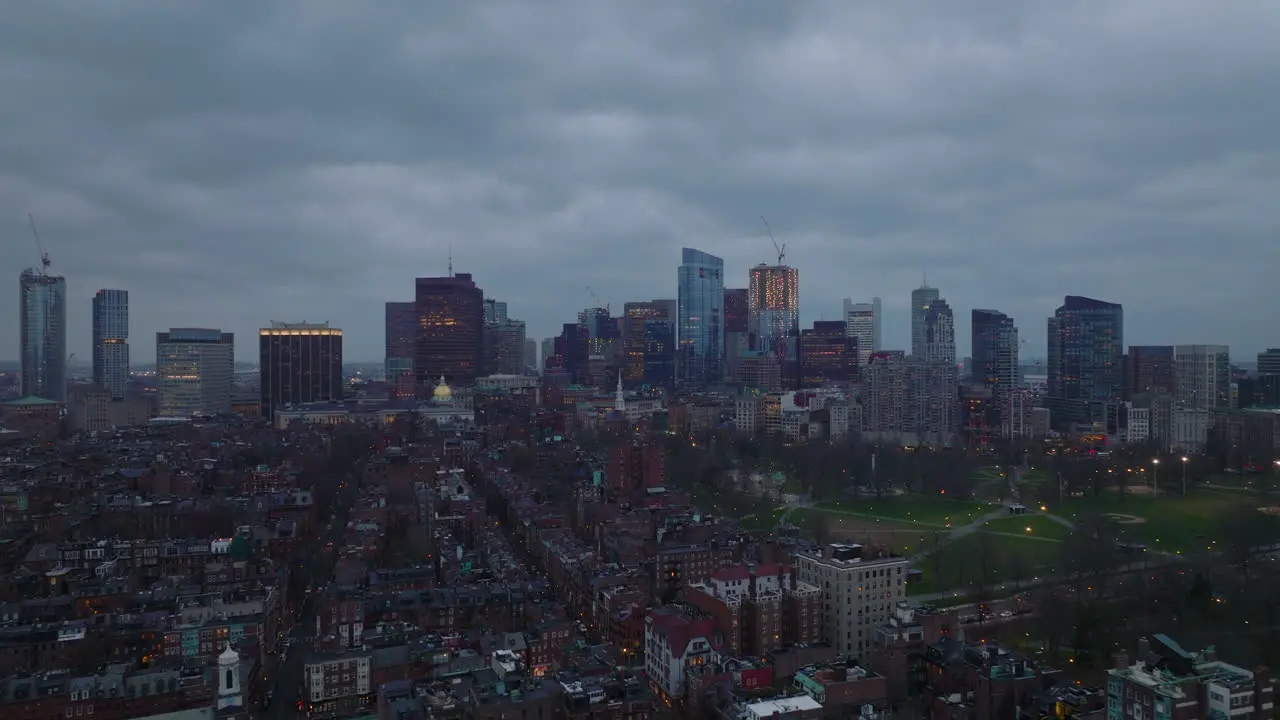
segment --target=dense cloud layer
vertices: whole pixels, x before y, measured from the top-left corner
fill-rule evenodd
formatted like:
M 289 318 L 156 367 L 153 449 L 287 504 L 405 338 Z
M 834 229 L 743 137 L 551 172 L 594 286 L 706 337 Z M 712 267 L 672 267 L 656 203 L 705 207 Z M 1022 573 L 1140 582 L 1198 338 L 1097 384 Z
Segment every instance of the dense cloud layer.
M 546 336 L 590 302 L 588 284 L 617 309 L 626 300 L 674 296 L 679 247 L 687 244 L 722 256 L 741 287 L 750 265 L 774 258 L 758 216 L 766 214 L 801 274 L 803 322 L 839 316 L 841 297 L 884 297 L 889 346 L 907 345 L 907 298 L 925 272 L 956 310 L 964 355 L 970 307 L 993 307 L 1015 315 L 1032 356 L 1044 353 L 1044 319 L 1068 292 L 1125 303 L 1129 343 L 1227 342 L 1238 360 L 1280 340 L 1274 277 L 1280 262 L 1279 44 L 1280 10 L 1275 4 L 1155 0 L 1072 3 L 1011 0 L 794 2 L 529 0 L 470 2 L 110 2 L 23 0 L 6 4 L 0 37 L 0 264 L 8 283 L 37 258 L 25 220 L 34 211 L 56 270 L 67 276 L 72 300 L 70 349 L 85 358 L 89 351 L 89 297 L 100 286 L 130 290 L 135 360 L 146 362 L 156 330 L 193 325 L 220 327 L 247 339 L 269 320 L 329 320 L 347 330 L 348 358 L 382 358 L 382 301 L 411 298 L 413 276 L 444 274 L 450 243 L 455 264 L 530 323 L 531 336 Z M 0 313 L 0 359 L 17 357 L 16 291 Z

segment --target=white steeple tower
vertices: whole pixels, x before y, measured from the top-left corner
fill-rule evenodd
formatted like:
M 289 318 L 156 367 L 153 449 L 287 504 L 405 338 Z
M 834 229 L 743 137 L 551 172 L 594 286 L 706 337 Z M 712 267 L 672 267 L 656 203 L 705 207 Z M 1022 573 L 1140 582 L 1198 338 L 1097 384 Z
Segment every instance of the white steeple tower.
M 623 387 L 623 381 L 621 372 L 619 371 L 615 397 L 615 410 L 621 414 L 625 414 L 626 410 L 626 406 L 625 395 Z
M 240 677 L 240 657 L 228 641 L 225 651 L 218 656 L 218 690 L 216 700 L 216 710 L 221 713 L 231 708 L 240 708 L 244 706 Z

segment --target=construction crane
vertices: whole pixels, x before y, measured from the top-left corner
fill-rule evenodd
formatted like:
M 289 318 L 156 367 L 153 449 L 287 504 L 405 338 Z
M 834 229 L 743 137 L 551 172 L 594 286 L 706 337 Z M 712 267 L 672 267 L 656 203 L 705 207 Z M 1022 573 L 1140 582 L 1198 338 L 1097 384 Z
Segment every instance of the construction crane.
M 46 274 L 51 264 L 48 253 L 44 251 L 34 218 L 33 214 L 29 213 L 28 215 L 34 241 L 40 256 L 41 266 L 38 272 L 41 276 Z
M 591 296 L 594 303 L 594 307 L 599 308 L 603 308 L 606 310 L 606 314 L 611 316 L 611 311 L 608 303 L 601 303 L 600 299 L 590 286 L 585 286 Z
M 763 214 L 760 218 L 766 229 L 769 237 L 777 253 L 777 265 L 782 266 L 784 262 L 786 250 L 786 243 L 784 242 L 781 246 L 777 243 L 770 226 Z

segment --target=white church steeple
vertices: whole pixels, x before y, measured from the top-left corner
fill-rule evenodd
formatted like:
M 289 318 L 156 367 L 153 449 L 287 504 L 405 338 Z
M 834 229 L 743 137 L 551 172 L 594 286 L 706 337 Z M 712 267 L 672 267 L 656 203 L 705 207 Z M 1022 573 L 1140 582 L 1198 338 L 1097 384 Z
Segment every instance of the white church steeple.
M 626 410 L 626 406 L 625 395 L 623 387 L 623 381 L 621 373 L 619 371 L 615 397 L 615 411 L 621 414 L 625 414 Z
M 230 709 L 244 707 L 242 690 L 240 680 L 240 654 L 234 650 L 228 641 L 225 651 L 218 656 L 218 690 L 216 700 L 216 710 L 220 713 L 228 712 Z

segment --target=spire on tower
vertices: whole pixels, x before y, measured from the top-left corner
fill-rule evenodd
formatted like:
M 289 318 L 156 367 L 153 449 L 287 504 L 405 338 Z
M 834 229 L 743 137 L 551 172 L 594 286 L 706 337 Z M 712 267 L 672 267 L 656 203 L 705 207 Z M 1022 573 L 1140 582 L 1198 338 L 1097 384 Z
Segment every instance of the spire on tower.
M 623 387 L 623 380 L 621 372 L 619 371 L 615 396 L 615 411 L 621 413 L 625 413 L 625 393 Z
M 452 278 L 454 275 L 452 265 L 452 247 L 450 242 L 448 249 L 448 277 Z

